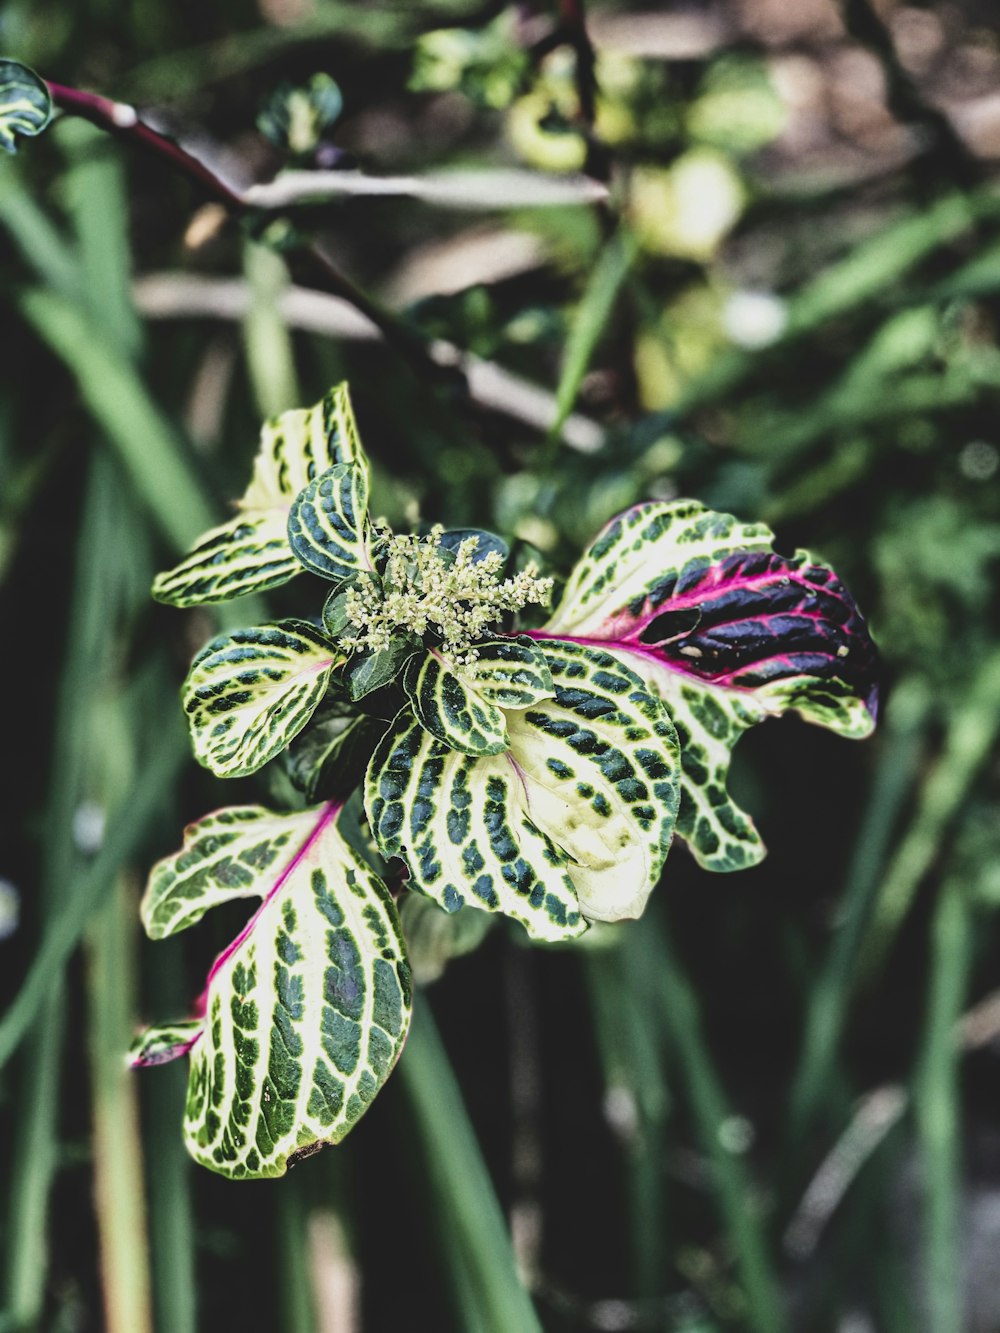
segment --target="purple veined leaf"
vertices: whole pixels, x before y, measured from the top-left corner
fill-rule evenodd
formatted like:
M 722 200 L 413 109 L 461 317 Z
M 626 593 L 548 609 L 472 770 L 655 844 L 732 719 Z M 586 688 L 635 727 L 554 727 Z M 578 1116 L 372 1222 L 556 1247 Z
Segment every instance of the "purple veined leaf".
M 623 659 L 663 697 L 672 713 L 681 743 L 684 777 L 677 829 L 701 864 L 718 871 L 740 868 L 758 861 L 765 851 L 751 819 L 730 800 L 725 787 L 732 746 L 747 727 L 789 709 L 846 737 L 859 738 L 870 733 L 877 713 L 877 658 L 868 630 L 847 588 L 831 569 L 802 551 L 788 558 L 773 551 L 773 534 L 763 524 L 745 524 L 691 501 L 641 504 L 610 521 L 578 563 L 549 622 L 531 637 L 553 637 L 602 647 Z
M 282 816 L 258 806 L 223 808 L 188 827 L 181 850 L 154 867 L 142 906 L 147 933 L 159 939 L 195 924 L 209 907 L 236 898 L 258 898 L 259 906 L 228 947 L 215 958 L 192 1020 L 149 1030 L 134 1044 L 131 1063 L 144 1067 L 189 1053 L 190 1069 L 185 1119 L 186 1146 L 197 1162 L 234 1179 L 283 1175 L 290 1160 L 328 1142 L 339 1142 L 362 1115 L 393 1068 L 408 1031 L 411 993 L 410 975 L 396 909 L 387 889 L 338 831 L 339 804 L 331 802 Z

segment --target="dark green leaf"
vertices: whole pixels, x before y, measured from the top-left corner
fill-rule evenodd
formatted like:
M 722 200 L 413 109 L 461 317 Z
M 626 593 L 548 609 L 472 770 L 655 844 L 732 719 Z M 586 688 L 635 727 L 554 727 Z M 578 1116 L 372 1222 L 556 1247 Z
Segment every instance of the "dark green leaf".
M 344 700 L 327 698 L 311 722 L 292 743 L 286 753 L 285 766 L 291 781 L 311 801 L 345 796 L 359 782 L 370 756 L 385 730 L 385 721 L 367 716 L 359 716 Z
M 346 669 L 348 678 L 350 695 L 353 700 L 358 700 L 378 689 L 392 683 L 400 673 L 404 665 L 416 650 L 416 645 L 409 638 L 397 638 L 392 641 L 389 648 L 380 652 L 365 654 L 353 660 Z
M 444 531 L 437 545 L 445 550 L 456 553 L 463 542 L 472 537 L 478 538 L 478 544 L 473 555 L 473 562 L 479 562 L 492 552 L 498 552 L 505 562 L 509 554 L 509 548 L 502 538 L 491 532 L 473 528 L 461 528 Z

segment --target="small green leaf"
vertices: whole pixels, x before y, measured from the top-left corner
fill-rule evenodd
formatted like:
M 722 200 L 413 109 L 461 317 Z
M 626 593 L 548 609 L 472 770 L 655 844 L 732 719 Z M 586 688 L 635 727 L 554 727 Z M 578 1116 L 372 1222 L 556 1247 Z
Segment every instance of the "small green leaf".
M 307 722 L 326 691 L 332 669 L 342 659 L 326 637 L 308 623 L 290 620 L 215 637 L 194 659 L 181 694 L 191 733 L 196 759 L 219 776 L 240 776 L 254 772 L 280 752 Z
M 341 638 L 351 627 L 351 623 L 347 616 L 346 609 L 350 587 L 353 580 L 346 585 L 336 588 L 330 593 L 323 608 L 322 617 L 325 630 L 334 639 Z
M 535 938 L 553 940 L 579 935 L 588 919 L 612 920 L 639 915 L 658 877 L 669 848 L 679 800 L 680 775 L 677 736 L 663 704 L 632 671 L 603 651 L 566 643 L 541 644 L 556 694 L 527 709 L 506 711 L 510 749 L 501 755 L 469 756 L 448 748 L 422 728 L 408 707 L 400 713 L 373 756 L 367 773 L 365 803 L 373 834 L 384 856 L 400 856 L 409 868 L 411 885 L 451 912 L 467 904 L 514 917 Z
M 317 710 L 309 724 L 291 743 L 286 753 L 285 765 L 292 782 L 310 801 L 345 796 L 359 783 L 370 755 L 386 729 L 386 723 L 380 719 L 359 715 L 342 700 L 333 700 L 328 696 Z
M 288 541 L 294 554 L 303 566 L 327 579 L 340 582 L 362 571 L 373 569 L 369 548 L 367 511 L 368 487 L 366 470 L 358 466 L 338 464 L 304 488 L 292 504 L 288 521 Z
M 317 73 L 303 86 L 298 87 L 285 83 L 277 88 L 259 114 L 256 123 L 259 130 L 274 146 L 294 156 L 304 156 L 314 152 L 327 129 L 339 118 L 343 108 L 343 98 L 337 83 L 326 73 Z
M 340 384 L 312 408 L 289 411 L 264 423 L 251 482 L 238 505 L 238 516 L 204 534 L 179 565 L 159 575 L 152 586 L 155 599 L 180 607 L 214 603 L 279 586 L 303 571 L 291 550 L 287 534 L 288 514 L 294 498 L 318 476 L 336 464 L 352 464 L 362 470 L 366 467 L 346 384 Z
M 473 755 L 490 755 L 504 752 L 509 744 L 505 719 L 502 711 L 466 685 L 457 672 L 440 653 L 431 650 L 409 662 L 403 677 L 403 686 L 421 726 L 451 749 Z
M 398 636 L 392 640 L 388 649 L 379 652 L 367 653 L 352 659 L 347 668 L 348 685 L 351 699 L 357 701 L 376 690 L 392 683 L 397 677 L 410 657 L 419 649 L 412 639 Z
M 31 137 L 38 135 L 50 123 L 53 107 L 50 91 L 44 81 L 25 65 L 11 59 L 0 59 L 0 148 L 11 154 L 16 153 L 16 134 Z
M 456 668 L 457 674 L 464 683 L 486 701 L 501 708 L 520 710 L 554 696 L 555 688 L 549 665 L 543 650 L 529 638 L 499 638 L 494 640 L 479 642 L 475 645 L 476 660 Z
M 153 582 L 152 593 L 155 600 L 180 607 L 214 603 L 280 586 L 302 570 L 289 549 L 286 535 L 287 519 L 283 508 L 254 512 L 247 512 L 205 533 L 184 559 L 171 569 L 160 573 Z
M 227 847 L 238 867 L 236 895 L 261 898 L 257 911 L 212 966 L 201 1003 L 200 1033 L 187 1023 L 154 1030 L 138 1049 L 163 1058 L 182 1035 L 191 1052 L 185 1121 L 187 1149 L 200 1164 L 233 1179 L 279 1177 L 296 1157 L 341 1140 L 360 1118 L 392 1070 L 408 1031 L 411 1002 L 410 974 L 395 906 L 386 888 L 338 831 L 338 807 L 329 803 L 284 818 L 256 809 L 220 811 L 195 825 L 187 848 L 171 859 L 175 885 L 160 902 L 185 894 L 202 865 L 204 893 L 188 899 L 186 925 L 207 906 L 222 900 L 227 874 L 210 829 L 239 831 Z M 255 868 L 251 837 L 255 824 L 261 835 L 261 864 Z M 280 849 L 273 836 L 276 826 L 283 830 Z

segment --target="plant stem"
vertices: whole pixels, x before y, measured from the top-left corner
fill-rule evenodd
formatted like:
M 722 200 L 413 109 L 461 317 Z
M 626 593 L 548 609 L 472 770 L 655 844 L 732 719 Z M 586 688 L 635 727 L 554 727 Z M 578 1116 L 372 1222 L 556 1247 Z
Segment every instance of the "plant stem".
M 199 187 L 233 216 L 256 216 L 260 210 L 250 205 L 239 191 L 231 186 L 209 167 L 189 153 L 173 140 L 144 123 L 135 107 L 98 95 L 46 81 L 55 105 L 66 114 L 83 118 L 107 132 L 156 157 Z M 318 243 L 308 242 L 298 247 L 301 258 L 322 281 L 327 291 L 341 297 L 366 316 L 380 329 L 385 339 L 419 376 L 432 382 L 453 381 L 461 377 L 452 369 L 444 370 L 433 360 L 423 339 L 354 284 L 337 266 Z

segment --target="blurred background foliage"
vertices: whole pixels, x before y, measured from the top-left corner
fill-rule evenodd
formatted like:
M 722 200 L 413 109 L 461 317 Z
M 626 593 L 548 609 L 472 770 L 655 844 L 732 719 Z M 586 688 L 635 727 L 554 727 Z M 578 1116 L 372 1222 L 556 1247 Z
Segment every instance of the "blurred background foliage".
M 998 399 L 1000 392 L 1000 39 L 988 0 L 716 0 L 705 3 L 348 3 L 342 0 L 6 1 L 0 8 L 0 48 L 52 79 L 129 100 L 239 188 L 286 165 L 415 177 L 475 170 L 478 200 L 338 195 L 265 227 L 235 226 L 158 160 L 68 119 L 0 166 L 0 269 L 6 333 L 0 391 L 0 590 L 6 631 L 0 889 L 0 1329 L 185 1333 L 222 1326 L 325 1332 L 386 1329 L 986 1332 L 1000 1328 L 1000 766 Z M 137 1023 L 182 1013 L 239 916 L 151 947 L 140 936 L 136 908 L 145 867 L 177 846 L 182 823 L 217 804 L 280 795 L 280 775 L 221 787 L 189 761 L 175 692 L 191 654 L 218 622 L 151 604 L 150 577 L 243 490 L 261 415 L 310 402 L 347 377 L 376 471 L 376 507 L 388 517 L 498 528 L 560 573 L 606 518 L 637 499 L 686 495 L 775 527 L 782 551 L 806 544 L 848 579 L 884 654 L 884 717 L 875 739 L 855 747 L 788 718 L 750 733 L 737 752 L 733 782 L 771 847 L 763 866 L 713 878 L 677 850 L 642 922 L 594 931 L 577 950 L 531 950 L 511 931 L 405 904 L 423 991 L 401 1068 L 349 1141 L 271 1184 L 233 1185 L 188 1167 L 181 1145 L 182 1068 L 126 1074 L 121 1056 Z M 336 291 L 301 277 L 293 241 L 304 230 L 382 313 L 390 344 Z M 606 203 L 505 197 L 513 168 L 607 183 Z M 308 615 L 308 589 L 274 593 L 265 612 Z M 224 610 L 230 624 L 262 614 L 244 601 Z

